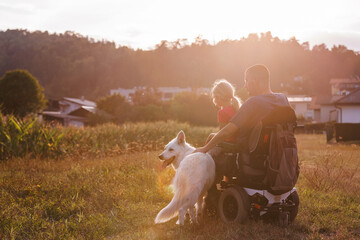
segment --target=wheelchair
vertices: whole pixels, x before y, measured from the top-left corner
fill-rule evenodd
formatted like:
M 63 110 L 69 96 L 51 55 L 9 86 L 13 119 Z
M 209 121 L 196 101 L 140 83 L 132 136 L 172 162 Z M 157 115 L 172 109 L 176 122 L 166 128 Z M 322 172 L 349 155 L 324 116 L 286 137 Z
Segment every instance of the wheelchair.
M 282 107 L 273 111 L 255 126 L 250 135 L 249 146 L 244 149 L 232 143 L 224 142 L 217 146 L 222 148 L 221 161 L 221 166 L 217 166 L 217 178 L 220 179 L 208 192 L 208 196 L 206 199 L 206 206 L 212 206 L 224 223 L 231 223 L 238 222 L 243 223 L 250 218 L 257 220 L 262 219 L 273 222 L 277 220 L 280 226 L 284 227 L 293 222 L 297 215 L 299 204 L 299 196 L 295 187 L 287 191 L 271 191 L 265 179 L 266 171 L 265 163 L 269 153 L 269 140 L 275 126 L 274 123 L 289 124 L 296 128 L 296 117 L 293 111 L 290 107 Z

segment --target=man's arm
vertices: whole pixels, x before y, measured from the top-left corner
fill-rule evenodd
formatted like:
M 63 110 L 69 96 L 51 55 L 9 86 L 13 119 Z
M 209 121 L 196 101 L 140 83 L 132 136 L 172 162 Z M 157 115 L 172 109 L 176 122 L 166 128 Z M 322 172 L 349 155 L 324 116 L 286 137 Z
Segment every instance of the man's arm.
M 194 152 L 201 152 L 205 153 L 211 149 L 211 148 L 215 147 L 218 143 L 222 142 L 227 139 L 232 137 L 239 129 L 236 125 L 230 122 L 228 124 L 215 134 L 215 135 L 205 146 L 197 148 Z

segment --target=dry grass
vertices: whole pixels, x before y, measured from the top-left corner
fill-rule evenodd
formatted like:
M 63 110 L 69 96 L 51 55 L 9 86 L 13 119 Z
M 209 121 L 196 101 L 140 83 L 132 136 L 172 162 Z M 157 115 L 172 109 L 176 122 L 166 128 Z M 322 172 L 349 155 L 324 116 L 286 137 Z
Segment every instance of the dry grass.
M 300 207 L 298 216 L 294 223 L 285 229 L 275 225 L 250 220 L 246 225 L 226 225 L 214 217 L 210 217 L 203 226 L 195 228 L 187 222 L 181 230 L 175 223 L 176 219 L 164 224 L 154 225 L 153 221 L 158 211 L 170 201 L 172 194 L 169 185 L 174 174 L 173 170 L 169 168 L 162 172 L 157 156 L 159 152 L 155 151 L 125 154 L 111 157 L 87 158 L 74 157 L 61 160 L 17 159 L 0 163 L 0 239 L 171 239 L 360 239 L 360 213 L 359 182 L 360 148 L 356 145 L 337 144 L 327 145 L 324 135 L 298 135 L 298 140 L 301 165 L 301 173 L 297 186 L 300 198 Z
M 307 187 L 319 191 L 334 191 L 339 190 L 353 194 L 360 193 L 360 145 L 343 143 L 339 144 L 324 144 L 325 136 L 321 135 L 298 135 L 298 141 L 300 153 L 299 154 L 301 166 L 301 174 L 306 179 L 305 183 Z

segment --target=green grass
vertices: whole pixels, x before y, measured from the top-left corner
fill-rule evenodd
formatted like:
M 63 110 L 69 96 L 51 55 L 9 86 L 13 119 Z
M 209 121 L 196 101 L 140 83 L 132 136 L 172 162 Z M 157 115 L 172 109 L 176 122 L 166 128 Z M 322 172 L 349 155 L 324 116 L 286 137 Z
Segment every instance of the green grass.
M 301 163 L 301 172 L 297 186 L 300 198 L 299 213 L 294 223 L 285 229 L 275 225 L 251 220 L 245 224 L 226 225 L 214 217 L 209 217 L 204 226 L 194 227 L 187 222 L 181 230 L 175 223 L 176 218 L 164 224 L 154 225 L 154 217 L 172 198 L 170 185 L 174 172 L 170 167 L 163 171 L 157 158 L 160 151 L 147 150 L 104 157 L 92 157 L 84 158 L 77 155 L 60 159 L 16 158 L 0 163 L 0 239 L 171 239 L 360 239 L 360 146 L 348 144 L 326 144 L 325 135 L 298 135 L 299 158 Z M 189 137 L 190 144 L 196 140 Z

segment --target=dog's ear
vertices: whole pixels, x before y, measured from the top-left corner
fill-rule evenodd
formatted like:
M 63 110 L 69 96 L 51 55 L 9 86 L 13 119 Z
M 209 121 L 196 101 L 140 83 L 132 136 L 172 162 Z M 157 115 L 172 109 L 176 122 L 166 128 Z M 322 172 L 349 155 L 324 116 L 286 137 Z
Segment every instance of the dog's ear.
M 178 144 L 182 144 L 185 143 L 185 134 L 182 130 L 178 133 L 177 138 L 177 142 Z

